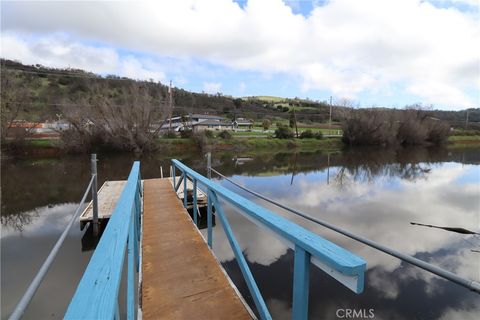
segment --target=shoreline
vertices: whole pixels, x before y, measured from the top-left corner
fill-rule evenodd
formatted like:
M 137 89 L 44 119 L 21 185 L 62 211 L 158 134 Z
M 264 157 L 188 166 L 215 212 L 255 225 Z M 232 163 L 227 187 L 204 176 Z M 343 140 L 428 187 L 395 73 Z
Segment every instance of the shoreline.
M 341 138 L 305 139 L 298 139 L 254 138 L 243 138 L 220 139 L 216 138 L 209 139 L 202 146 L 198 145 L 192 138 L 159 138 L 158 141 L 159 146 L 157 150 L 148 153 L 154 154 L 158 152 L 176 154 L 197 149 L 203 152 L 221 151 L 230 152 L 246 152 L 251 151 L 257 153 L 268 153 L 282 151 L 339 151 L 348 146 L 341 141 Z M 69 154 L 82 154 L 85 152 L 67 152 L 58 146 L 59 139 L 33 139 L 28 141 L 23 145 L 11 149 L 7 149 L 2 146 L 2 158 L 7 158 L 14 157 L 18 158 L 25 157 L 51 157 Z M 445 148 L 471 148 L 480 147 L 480 136 L 451 136 Z M 130 153 L 128 152 L 118 151 L 118 153 Z

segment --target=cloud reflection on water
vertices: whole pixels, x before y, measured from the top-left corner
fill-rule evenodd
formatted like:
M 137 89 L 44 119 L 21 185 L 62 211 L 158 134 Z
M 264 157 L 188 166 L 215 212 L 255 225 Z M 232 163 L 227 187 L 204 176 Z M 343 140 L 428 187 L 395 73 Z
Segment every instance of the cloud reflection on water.
M 445 226 L 460 227 L 480 232 L 480 184 L 472 176 L 480 176 L 480 166 L 444 163 L 440 165 L 421 164 L 423 174 L 415 179 L 386 174 L 387 170 L 366 180 L 348 176 L 349 184 L 326 184 L 325 171 L 296 175 L 294 185 L 289 187 L 291 176 L 283 175 L 268 177 L 252 177 L 234 176 L 234 180 L 284 204 L 340 226 L 345 229 L 393 248 L 399 251 L 430 262 L 469 279 L 480 281 L 480 255 L 470 250 L 480 248 L 480 237 L 449 232 L 442 230 L 409 225 L 411 221 Z M 257 199 L 247 197 L 364 258 L 368 269 L 366 282 L 371 295 L 378 295 L 387 300 L 404 299 L 405 292 L 420 284 L 425 296 L 440 299 L 450 294 L 451 284 L 422 270 L 410 266 L 397 259 L 356 242 Z M 235 214 L 226 206 L 226 210 L 235 234 L 249 262 L 267 266 L 271 265 L 287 253 L 287 246 L 245 218 Z M 221 228 L 214 228 L 214 251 L 223 262 L 233 260 L 233 254 Z M 467 317 L 479 312 L 469 304 L 461 306 L 448 304 L 436 307 L 438 312 L 445 308 L 443 318 L 463 315 Z M 285 309 L 282 303 L 271 298 L 270 308 Z M 403 318 L 397 311 L 386 318 Z M 330 168 L 330 173 L 334 175 L 342 169 Z M 466 301 L 472 301 L 468 291 Z M 226 181 L 221 183 L 232 189 Z
M 11 236 L 20 234 L 25 237 L 36 237 L 44 235 L 56 234 L 63 231 L 70 220 L 72 215 L 78 206 L 76 203 L 62 203 L 60 204 L 50 205 L 36 208 L 31 210 L 15 214 L 6 214 L 1 216 L 1 233 L 0 238 L 5 238 Z

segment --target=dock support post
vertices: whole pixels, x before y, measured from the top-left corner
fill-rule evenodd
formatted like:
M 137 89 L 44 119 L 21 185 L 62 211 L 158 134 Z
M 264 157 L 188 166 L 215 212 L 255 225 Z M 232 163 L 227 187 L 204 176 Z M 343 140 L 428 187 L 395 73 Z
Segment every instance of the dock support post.
M 91 154 L 91 168 L 93 180 L 92 187 L 92 201 L 93 223 L 93 233 L 95 237 L 98 236 L 99 232 L 98 210 L 98 204 L 97 183 L 97 159 L 96 154 Z
M 195 226 L 199 227 L 198 226 L 198 222 L 197 201 L 197 181 L 194 177 L 193 180 L 193 213 Z
M 206 156 L 207 158 L 207 176 L 210 181 L 211 177 L 211 152 L 208 152 Z
M 309 280 L 310 258 L 310 253 L 309 253 L 299 246 L 295 246 L 294 261 L 293 297 L 292 318 L 293 319 L 305 320 L 308 319 L 308 311 L 309 289 Z

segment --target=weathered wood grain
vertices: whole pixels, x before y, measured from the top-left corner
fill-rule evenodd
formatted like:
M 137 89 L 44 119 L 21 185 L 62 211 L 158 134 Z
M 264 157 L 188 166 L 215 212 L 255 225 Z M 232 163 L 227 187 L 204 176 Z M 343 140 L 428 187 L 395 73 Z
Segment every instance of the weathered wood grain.
M 142 243 L 142 307 L 143 319 L 251 319 L 250 315 L 240 299 L 228 281 L 217 261 L 207 246 L 200 234 L 196 231 L 191 219 L 178 198 L 172 187 L 172 183 L 167 179 L 153 179 L 144 181 L 144 207 Z

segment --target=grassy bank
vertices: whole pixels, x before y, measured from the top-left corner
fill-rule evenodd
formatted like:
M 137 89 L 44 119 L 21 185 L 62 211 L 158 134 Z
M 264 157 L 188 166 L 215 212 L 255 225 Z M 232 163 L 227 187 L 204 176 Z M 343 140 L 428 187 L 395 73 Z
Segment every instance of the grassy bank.
M 243 152 L 248 151 L 263 152 L 290 151 L 339 150 L 344 146 L 340 138 L 308 139 L 276 139 L 270 136 L 234 136 L 230 139 L 213 138 L 205 139 L 202 146 L 197 142 L 190 138 L 159 138 L 157 141 L 160 152 L 173 155 L 199 149 L 217 151 L 238 151 Z M 63 153 L 59 145 L 59 140 L 51 139 L 31 139 L 24 142 L 22 145 L 15 148 L 9 148 L 2 146 L 3 150 L 13 155 L 54 155 Z M 459 135 L 449 137 L 447 148 L 474 147 L 480 147 L 480 135 L 467 135 L 463 136 Z
M 449 137 L 448 142 L 449 142 L 448 147 L 449 149 L 460 148 L 476 148 L 480 146 L 480 135 L 455 135 Z
M 476 142 L 480 143 L 480 135 L 473 135 L 475 136 L 469 135 L 453 135 L 455 136 L 450 136 L 448 140 L 450 142 L 456 143 L 457 142 L 462 142 L 467 141 Z
M 203 145 L 203 149 L 211 150 L 246 151 L 255 151 L 302 150 L 336 150 L 341 149 L 343 145 L 340 138 L 331 138 L 318 140 L 316 139 L 277 139 L 266 137 L 234 137 L 230 139 L 222 139 L 216 138 L 206 139 Z M 192 139 L 165 139 L 163 138 L 158 140 L 160 149 L 166 151 L 177 151 L 190 149 L 195 147 L 202 148 Z

